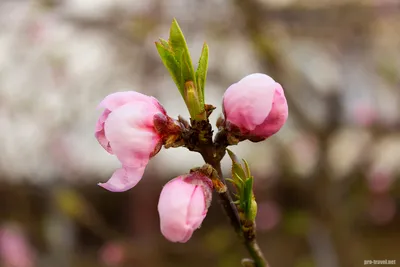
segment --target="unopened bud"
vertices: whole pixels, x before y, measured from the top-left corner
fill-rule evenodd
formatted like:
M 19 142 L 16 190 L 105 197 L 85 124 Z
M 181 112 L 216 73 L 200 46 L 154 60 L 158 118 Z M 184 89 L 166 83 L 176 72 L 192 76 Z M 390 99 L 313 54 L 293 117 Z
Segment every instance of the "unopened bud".
M 240 135 L 246 137 L 246 139 L 257 142 L 265 139 L 279 131 L 286 121 L 288 116 L 288 107 L 282 86 L 270 77 L 264 74 L 256 73 L 247 76 L 238 82 L 230 86 L 224 94 L 223 101 L 223 107 L 226 123 L 231 124 L 232 128 L 237 127 L 240 131 Z

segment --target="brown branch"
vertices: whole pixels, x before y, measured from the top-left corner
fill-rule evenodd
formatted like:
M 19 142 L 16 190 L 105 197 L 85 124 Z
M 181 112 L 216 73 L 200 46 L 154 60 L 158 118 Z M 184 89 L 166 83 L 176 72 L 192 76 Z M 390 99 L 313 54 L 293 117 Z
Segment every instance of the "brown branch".
M 219 201 L 230 221 L 235 231 L 239 236 L 244 244 L 249 253 L 253 259 L 255 267 L 270 267 L 266 260 L 260 248 L 254 235 L 248 235 L 244 233 L 240 220 L 237 208 L 233 202 L 228 188 L 225 192 L 218 193 Z M 216 170 L 221 181 L 226 185 L 226 183 L 222 173 L 221 166 L 220 162 L 223 156 L 217 155 L 217 157 L 209 157 L 210 153 L 206 152 L 207 153 L 201 153 L 205 162 L 209 164 Z M 254 224 L 250 227 L 252 227 L 251 232 L 255 233 Z
M 269 266 L 257 242 L 255 235 L 255 225 L 253 223 L 244 227 L 240 218 L 238 210 L 232 199 L 230 192 L 226 184 L 221 168 L 221 161 L 226 153 L 226 148 L 228 145 L 227 135 L 222 132 L 218 133 L 214 141 L 212 139 L 213 132 L 212 127 L 208 120 L 202 121 L 197 121 L 191 120 L 191 127 L 186 123 L 182 123 L 182 133 L 181 137 L 183 140 L 185 145 L 189 150 L 199 152 L 207 164 L 211 165 L 216 172 L 218 176 L 217 178 L 213 177 L 214 188 L 218 196 L 220 203 L 236 233 L 242 241 L 252 258 L 254 267 L 269 267 Z M 250 265 L 249 261 L 246 261 L 246 266 Z M 220 182 L 215 182 L 216 178 Z

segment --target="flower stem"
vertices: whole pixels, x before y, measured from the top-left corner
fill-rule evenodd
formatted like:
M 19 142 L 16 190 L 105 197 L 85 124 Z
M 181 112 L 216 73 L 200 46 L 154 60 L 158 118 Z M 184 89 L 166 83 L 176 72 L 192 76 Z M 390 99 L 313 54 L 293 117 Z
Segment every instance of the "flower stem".
M 251 241 L 247 240 L 246 239 L 244 243 L 249 253 L 253 259 L 254 261 L 254 266 L 257 267 L 270 267 L 270 266 L 264 256 L 256 240 L 257 239 L 255 239 Z
M 234 228 L 235 231 L 241 239 L 252 258 L 254 262 L 254 267 L 270 267 L 263 254 L 260 248 L 254 235 L 250 236 L 244 233 L 237 208 L 232 199 L 230 193 L 229 188 L 224 193 L 218 193 L 220 203 L 229 219 L 231 224 Z M 209 157 L 210 153 L 201 153 L 206 163 L 210 164 L 217 172 L 219 177 L 222 182 L 226 185 L 226 182 L 223 176 L 220 162 L 223 156 L 217 157 Z M 252 229 L 252 232 L 255 232 L 255 229 Z M 254 224 L 251 226 L 254 227 Z
M 183 125 L 181 135 L 181 140 L 190 151 L 194 151 L 200 153 L 206 163 L 212 166 L 217 173 L 221 183 L 219 187 L 213 186 L 218 195 L 219 201 L 236 233 L 242 241 L 252 258 L 252 263 L 245 259 L 246 265 L 253 264 L 254 267 L 270 267 L 265 258 L 257 243 L 255 235 L 255 226 L 254 222 L 243 221 L 244 225 L 242 224 L 237 207 L 233 201 L 228 187 L 222 173 L 221 166 L 221 161 L 226 153 L 226 148 L 229 144 L 229 138 L 225 131 L 219 131 L 213 141 L 213 134 L 212 127 L 208 120 L 198 121 L 191 119 L 191 125 Z M 208 111 L 211 113 L 212 109 Z M 219 183 L 215 183 L 217 186 Z

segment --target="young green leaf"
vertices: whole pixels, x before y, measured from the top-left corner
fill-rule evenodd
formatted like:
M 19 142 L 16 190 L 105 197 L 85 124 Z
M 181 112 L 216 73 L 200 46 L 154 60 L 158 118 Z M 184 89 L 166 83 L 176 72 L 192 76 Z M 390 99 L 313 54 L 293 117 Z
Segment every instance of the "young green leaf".
M 249 177 L 245 182 L 245 183 L 242 202 L 243 200 L 244 204 L 244 211 L 246 218 L 249 218 L 250 220 L 251 210 L 252 207 L 251 207 L 253 196 L 253 189 L 252 191 L 253 183 L 253 177 Z
M 180 81 L 184 84 L 188 82 L 193 82 L 193 89 L 196 95 L 196 98 L 199 99 L 198 87 L 197 89 L 196 87 L 196 83 L 193 72 L 193 67 L 191 62 L 190 55 L 186 53 L 183 53 L 179 52 L 180 54 L 179 60 L 181 60 L 177 63 L 180 65 L 181 73 L 181 77 L 182 81 Z M 201 105 L 201 101 L 197 101 L 199 102 L 198 106 L 202 107 L 203 112 L 204 110 L 204 104 Z
M 230 149 L 226 149 L 226 151 L 227 151 L 230 158 L 231 158 L 232 162 L 234 162 L 238 164 L 240 164 L 240 160 L 239 159 Z
M 160 42 L 158 42 L 168 50 L 172 52 L 172 50 L 167 40 L 163 39 L 164 38 L 159 38 Z
M 185 38 L 182 31 L 179 26 L 178 22 L 174 18 L 170 29 L 170 33 L 169 40 L 170 46 L 175 54 L 175 55 L 179 56 L 180 60 L 185 62 L 179 62 L 180 66 L 186 68 L 183 70 L 184 78 L 184 82 L 189 81 L 195 81 L 195 74 L 189 51 L 187 45 Z
M 209 52 L 208 45 L 204 42 L 200 58 L 198 64 L 196 72 L 196 75 L 197 87 L 199 91 L 199 97 L 203 102 L 202 104 L 204 104 L 204 90 L 205 86 L 207 73 L 208 67 L 208 58 Z
M 242 159 L 243 162 L 245 167 L 246 175 L 247 178 L 251 176 L 250 168 L 249 167 L 248 162 L 244 159 Z
M 184 92 L 183 97 L 189 110 L 192 119 L 197 120 L 207 120 L 206 114 L 203 95 L 205 94 L 199 90 L 196 79 L 196 76 L 190 55 L 185 38 L 182 31 L 179 26 L 178 22 L 174 19 L 171 25 L 168 46 L 171 50 L 178 64 L 180 70 L 179 85 L 180 88 L 184 88 L 183 91 Z M 190 87 L 186 87 L 188 83 L 190 83 Z M 187 92 L 188 89 L 191 92 Z
M 242 166 L 240 163 L 239 159 L 237 157 L 231 150 L 227 149 L 226 149 L 232 161 L 232 176 L 233 178 L 236 173 L 242 180 L 245 180 L 246 178 L 246 176 Z
M 243 186 L 235 180 L 234 179 L 226 178 L 225 180 L 232 183 L 236 188 L 240 188 Z
M 184 85 L 182 84 L 181 71 L 179 67 L 178 63 L 175 58 L 171 51 L 169 51 L 167 47 L 164 46 L 162 41 L 160 42 L 156 42 L 156 47 L 163 63 L 169 72 L 179 91 L 184 98 Z
M 236 176 L 240 177 L 242 180 L 246 180 L 246 177 L 241 165 L 238 164 L 233 162 L 232 165 L 232 176 L 238 175 Z
M 237 185 L 237 189 L 238 191 L 242 191 L 244 186 L 244 181 L 235 173 L 233 177 L 232 177 L 235 182 Z

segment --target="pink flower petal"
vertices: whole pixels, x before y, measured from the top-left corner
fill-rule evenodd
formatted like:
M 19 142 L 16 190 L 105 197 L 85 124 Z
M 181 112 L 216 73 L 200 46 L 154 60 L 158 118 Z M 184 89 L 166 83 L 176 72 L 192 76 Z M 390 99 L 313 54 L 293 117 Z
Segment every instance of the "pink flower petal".
M 127 104 L 117 109 L 110 114 L 105 124 L 105 135 L 111 146 L 114 153 L 124 166 L 137 167 L 147 164 L 149 160 L 150 156 L 160 139 L 160 137 L 153 127 L 153 117 L 155 112 L 148 109 L 146 105 L 138 103 L 136 104 Z
M 99 183 L 98 185 L 112 192 L 123 192 L 128 190 L 134 187 L 141 179 L 143 175 L 145 168 L 145 166 L 141 166 L 143 167 L 135 168 L 123 167 L 119 169 L 116 170 L 111 177 L 106 183 Z
M 162 234 L 169 240 L 173 242 L 180 242 L 186 240 L 188 235 L 192 232 L 190 228 L 186 223 L 187 214 L 190 201 L 195 185 L 184 182 L 181 178 L 176 178 L 167 183 L 164 187 L 161 193 L 158 208 L 160 216 Z
M 288 117 L 288 108 L 286 100 L 283 89 L 280 84 L 277 83 L 277 88 L 274 95 L 273 101 L 272 108 L 270 113 L 266 119 L 262 124 L 257 126 L 252 133 L 257 136 L 268 137 L 274 134 L 280 130 L 286 121 Z
M 160 226 L 162 234 L 171 242 L 178 242 L 185 243 L 190 239 L 194 231 L 199 228 L 207 213 L 208 206 L 206 197 L 208 197 L 208 191 L 212 192 L 207 182 L 209 178 L 205 177 L 198 177 L 198 174 L 190 174 L 177 177 L 166 184 L 161 192 L 158 207 L 160 218 Z
M 111 111 L 115 111 L 113 110 L 128 103 L 146 103 L 146 104 L 150 103 L 154 105 L 154 107 L 165 114 L 165 110 L 164 109 L 157 100 L 153 97 L 142 94 L 135 91 L 126 91 L 122 92 L 117 92 L 109 95 L 104 98 L 100 103 L 98 107 L 103 108 L 109 109 Z
M 111 191 L 124 191 L 134 186 L 141 179 L 145 167 L 150 159 L 158 152 L 161 147 L 161 137 L 154 126 L 154 117 L 158 114 L 162 114 L 166 117 L 166 112 L 156 98 L 132 91 L 127 92 L 118 92 L 107 96 L 98 106 L 106 109 L 98 120 L 95 129 L 95 136 L 103 148 L 111 154 L 115 154 L 122 164 L 123 168 L 116 171 L 107 183 L 99 185 Z
M 100 144 L 105 150 L 111 154 L 113 154 L 112 149 L 109 143 L 109 142 L 105 136 L 104 128 L 104 124 L 109 115 L 111 111 L 107 109 L 106 108 L 98 120 L 96 124 L 95 136 Z
M 271 111 L 276 84 L 273 79 L 266 75 L 257 73 L 257 74 L 248 75 L 237 83 L 232 85 L 225 91 L 223 103 L 226 117 L 229 121 L 239 127 L 250 131 L 263 122 Z
M 197 185 L 191 197 L 189 206 L 190 206 L 187 213 L 187 219 L 186 223 L 192 228 L 195 229 L 199 228 L 202 222 L 206 215 L 206 211 L 205 194 L 202 187 L 203 186 Z
M 225 92 L 223 100 L 223 109 L 226 121 L 230 124 L 237 126 L 240 130 L 242 135 L 255 142 L 260 141 L 270 136 L 278 131 L 283 126 L 287 119 L 288 115 L 288 109 L 286 100 L 282 86 L 267 75 L 258 73 L 247 76 L 237 83 L 230 86 Z

